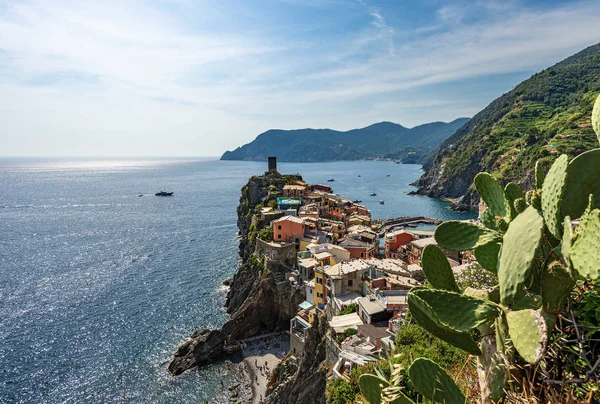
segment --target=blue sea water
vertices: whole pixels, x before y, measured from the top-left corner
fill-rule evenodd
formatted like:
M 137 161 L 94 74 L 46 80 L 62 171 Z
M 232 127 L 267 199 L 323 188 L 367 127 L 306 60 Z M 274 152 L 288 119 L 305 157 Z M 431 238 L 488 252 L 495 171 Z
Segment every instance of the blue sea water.
M 227 395 L 220 386 L 235 383 L 235 366 L 227 362 L 215 364 L 174 379 L 167 374 L 166 363 L 179 342 L 198 328 L 225 323 L 223 279 L 230 277 L 238 266 L 236 212 L 240 191 L 250 175 L 264 173 L 266 163 L 220 161 L 204 159 L 0 159 L 0 402 L 163 402 L 196 403 L 206 401 L 227 402 Z M 414 188 L 408 185 L 422 173 L 418 165 L 398 165 L 388 162 L 333 162 L 329 163 L 279 163 L 280 173 L 301 173 L 306 181 L 330 184 L 338 194 L 363 201 L 376 218 L 422 215 L 444 219 L 465 218 L 473 215 L 450 212 L 443 201 L 405 194 Z M 162 198 L 152 195 L 159 190 L 174 191 L 174 197 Z

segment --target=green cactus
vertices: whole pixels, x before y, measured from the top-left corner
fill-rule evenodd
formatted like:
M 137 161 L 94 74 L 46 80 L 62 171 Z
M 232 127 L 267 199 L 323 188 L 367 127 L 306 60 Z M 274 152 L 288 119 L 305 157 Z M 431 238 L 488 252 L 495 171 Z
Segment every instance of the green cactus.
M 521 213 L 527 208 L 527 204 L 524 198 L 518 198 L 514 200 L 513 205 L 514 209 L 517 214 Z
M 477 225 L 473 223 L 461 221 L 448 221 L 441 224 L 436 228 L 435 235 L 435 240 L 441 247 L 449 250 L 462 251 L 469 250 L 490 242 L 498 242 L 502 240 L 502 235 L 495 231 L 482 226 Z
M 481 213 L 480 218 L 480 220 L 482 224 L 489 229 L 494 230 L 498 230 L 496 226 L 495 218 L 491 210 L 492 209 L 487 208 Z
M 545 223 L 549 230 L 555 237 L 560 238 L 562 234 L 562 229 L 561 225 L 563 216 L 561 211 L 566 185 L 568 162 L 568 157 L 562 154 L 554 163 L 551 167 L 543 183 L 541 202 Z
M 455 280 L 454 275 L 447 258 L 441 249 L 435 245 L 427 245 L 423 251 L 421 261 L 423 270 L 428 281 L 434 288 L 458 292 L 459 290 Z
M 389 387 L 389 382 L 383 378 L 370 374 L 362 374 L 359 379 L 359 384 L 362 395 L 368 400 L 370 404 L 381 404 L 381 391 L 385 388 Z
M 544 222 L 540 212 L 532 207 L 528 207 L 523 213 L 518 216 L 510 225 L 504 237 L 498 264 L 498 277 L 499 281 L 501 302 L 506 305 L 511 306 L 514 302 L 518 294 L 522 292 L 524 286 L 530 279 L 531 271 L 535 263 L 534 260 L 538 248 L 542 240 Z
M 524 198 L 524 196 L 520 186 L 513 182 L 511 182 L 506 185 L 504 191 L 510 210 L 510 220 L 513 220 L 519 212 L 515 208 L 514 203 L 516 199 Z
M 458 331 L 468 331 L 477 327 L 485 323 L 489 323 L 501 314 L 501 308 L 492 302 L 469 296 L 462 295 L 458 293 L 442 290 L 437 290 L 425 288 L 416 288 L 409 293 L 415 295 L 424 301 L 435 313 L 439 322 L 446 326 Z
M 427 288 L 413 288 L 408 294 L 408 304 L 410 313 L 419 324 L 433 335 L 456 347 L 474 355 L 479 355 L 481 352 L 477 344 L 468 332 L 458 331 L 447 326 L 441 323 L 436 314 L 428 304 L 421 298 L 415 294 L 415 290 Z
M 474 186 L 480 196 L 494 215 L 499 217 L 504 218 L 508 221 L 510 220 L 510 205 L 505 195 L 505 193 L 500 183 L 488 173 L 483 172 L 476 175 L 474 179 Z
M 600 181 L 598 181 L 598 174 L 600 171 L 600 149 L 594 149 L 581 154 L 573 159 L 568 165 L 566 179 L 566 184 L 561 207 L 561 219 L 568 215 L 573 219 L 578 218 L 582 215 L 588 205 L 589 195 L 592 194 L 596 201 L 600 201 Z M 600 208 L 597 202 L 594 208 Z
M 570 256 L 570 252 L 572 247 L 572 243 L 574 236 L 574 234 L 572 222 L 569 216 L 566 216 L 564 220 L 563 232 L 563 236 L 561 242 L 561 250 L 560 252 L 564 260 L 565 264 L 569 266 L 571 265 Z
M 591 118 L 592 122 L 592 126 L 597 136 L 599 141 L 600 141 L 600 95 L 596 100 L 593 109 Z
M 570 250 L 569 254 L 573 267 L 579 275 L 592 279 L 598 279 L 600 275 L 600 209 L 594 209 L 585 215 L 581 220 L 577 230 L 577 235 Z
M 546 168 L 544 163 L 540 160 L 538 160 L 535 165 L 535 173 L 536 189 L 542 190 L 544 180 L 546 176 Z
M 474 253 L 475 257 L 481 266 L 485 269 L 493 273 L 497 274 L 499 251 L 500 253 L 500 244 L 496 242 L 491 242 L 486 244 L 478 246 L 474 249 Z
M 506 315 L 510 338 L 517 351 L 525 361 L 532 364 L 536 364 L 540 359 L 545 350 L 548 338 L 547 327 L 546 323 L 541 313 L 535 310 L 529 309 L 529 310 L 510 311 Z
M 555 261 L 549 265 L 546 271 L 542 273 L 541 287 L 542 307 L 545 312 L 553 314 L 560 314 L 564 308 L 567 302 L 575 282 L 571 277 L 568 269 L 560 261 Z
M 467 399 L 449 375 L 433 361 L 425 358 L 418 358 L 413 362 L 408 371 L 409 376 L 418 391 L 424 396 L 434 403 L 449 404 L 463 404 L 468 403 Z

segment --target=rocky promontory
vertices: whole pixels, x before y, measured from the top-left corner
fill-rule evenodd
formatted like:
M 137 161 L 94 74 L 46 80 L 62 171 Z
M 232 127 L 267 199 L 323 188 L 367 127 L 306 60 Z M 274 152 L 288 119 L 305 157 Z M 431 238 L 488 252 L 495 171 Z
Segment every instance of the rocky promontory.
M 237 223 L 240 237 L 239 250 L 241 264 L 230 282 L 230 287 L 225 305 L 230 318 L 220 330 L 200 330 L 184 341 L 177 350 L 169 366 L 169 371 L 174 375 L 179 375 L 187 370 L 223 357 L 225 343 L 232 343 L 239 340 L 276 331 L 285 330 L 289 327 L 289 320 L 295 315 L 298 304 L 304 300 L 304 292 L 300 290 L 292 290 L 290 283 L 281 281 L 287 267 L 285 262 L 274 262 L 267 268 L 259 256 L 254 254 L 258 235 L 268 224 L 261 219 L 259 212 L 271 200 L 277 196 L 286 183 L 302 180 L 299 175 L 282 175 L 272 170 L 261 176 L 252 176 L 241 191 L 240 203 L 237 209 L 238 218 Z

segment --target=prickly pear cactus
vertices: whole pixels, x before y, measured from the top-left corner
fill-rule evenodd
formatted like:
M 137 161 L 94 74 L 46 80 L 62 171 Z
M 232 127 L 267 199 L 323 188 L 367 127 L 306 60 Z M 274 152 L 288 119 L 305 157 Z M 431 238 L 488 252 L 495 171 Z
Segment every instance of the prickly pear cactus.
M 496 242 L 491 242 L 486 244 L 478 246 L 474 249 L 474 253 L 475 257 L 481 266 L 485 269 L 495 274 L 497 273 L 499 253 L 500 253 L 500 244 Z
M 509 311 L 506 316 L 510 337 L 516 349 L 523 359 L 532 364 L 538 363 L 546 347 L 547 341 L 547 325 L 541 313 L 535 310 L 529 309 L 530 310 Z
M 424 248 L 422 255 L 421 262 L 423 270 L 428 281 L 432 286 L 433 288 L 458 292 L 460 291 L 457 285 L 450 265 L 445 255 L 441 249 L 435 245 L 429 245 Z
M 510 224 L 509 228 L 504 237 L 498 265 L 498 277 L 500 288 L 501 303 L 511 306 L 522 289 L 526 282 L 530 280 L 531 271 L 535 263 L 536 252 L 542 240 L 544 222 L 540 212 L 530 206 Z
M 476 175 L 474 179 L 474 185 L 478 193 L 483 200 L 494 215 L 510 221 L 510 205 L 505 195 L 505 193 L 502 187 L 498 181 L 488 173 L 483 172 Z
M 437 337 L 456 347 L 474 355 L 479 355 L 481 352 L 477 344 L 473 339 L 469 332 L 456 330 L 442 323 L 429 304 L 414 292 L 425 288 L 413 288 L 408 295 L 408 304 L 410 313 L 420 325 L 432 334 Z
M 441 247 L 449 250 L 460 251 L 469 250 L 484 244 L 491 242 L 498 242 L 502 240 L 502 235 L 495 231 L 473 223 L 460 221 L 448 221 L 441 224 L 436 228 L 435 235 L 435 240 Z
M 362 374 L 359 379 L 359 384 L 362 395 L 368 400 L 370 404 L 381 404 L 381 392 L 383 388 L 390 387 L 388 381 L 377 376 L 370 374 Z
M 578 230 L 578 234 L 570 250 L 569 255 L 574 268 L 581 276 L 597 280 L 600 276 L 600 209 L 595 209 L 587 214 L 586 218 L 581 220 Z
M 464 395 L 447 373 L 434 362 L 428 359 L 422 358 L 418 358 L 413 362 L 408 371 L 410 378 L 419 392 L 434 403 L 447 404 L 464 404 L 468 402 Z

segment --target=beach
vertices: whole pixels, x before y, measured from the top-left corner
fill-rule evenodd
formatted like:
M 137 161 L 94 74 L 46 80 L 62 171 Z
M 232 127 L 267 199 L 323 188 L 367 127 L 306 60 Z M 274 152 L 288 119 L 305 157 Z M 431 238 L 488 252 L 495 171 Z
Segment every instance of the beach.
M 285 333 L 248 342 L 246 347 L 242 352 L 243 360 L 242 362 L 247 371 L 252 392 L 252 404 L 259 404 L 265 398 L 268 380 L 279 363 L 289 350 L 289 336 Z

